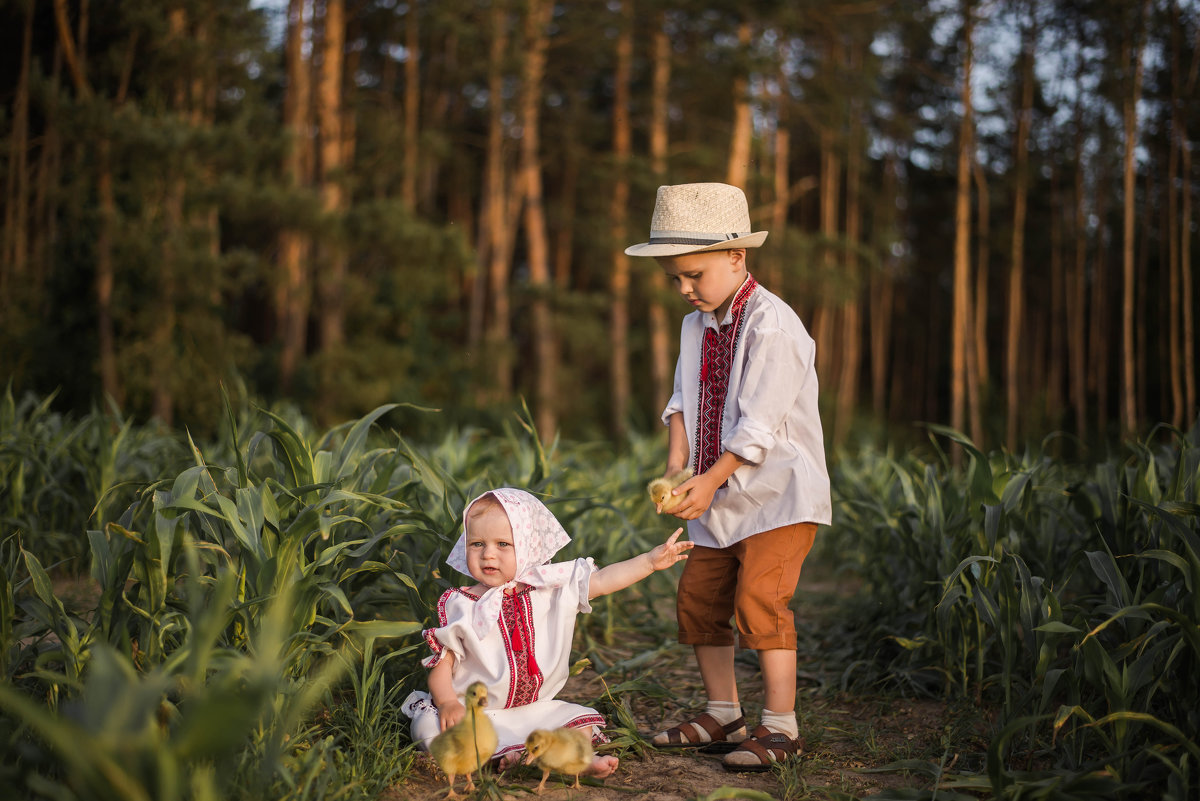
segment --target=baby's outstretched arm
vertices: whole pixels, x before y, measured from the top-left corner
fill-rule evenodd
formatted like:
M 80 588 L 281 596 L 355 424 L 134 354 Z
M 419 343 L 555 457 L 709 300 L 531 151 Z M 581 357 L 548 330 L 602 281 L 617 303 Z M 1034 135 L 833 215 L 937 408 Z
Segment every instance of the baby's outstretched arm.
M 684 529 L 678 527 L 666 542 L 636 557 L 604 567 L 593 574 L 590 581 L 589 598 L 594 598 L 611 593 L 629 586 L 645 578 L 656 571 L 665 569 L 687 558 L 687 551 L 694 547 L 694 543 L 687 541 L 678 541 Z

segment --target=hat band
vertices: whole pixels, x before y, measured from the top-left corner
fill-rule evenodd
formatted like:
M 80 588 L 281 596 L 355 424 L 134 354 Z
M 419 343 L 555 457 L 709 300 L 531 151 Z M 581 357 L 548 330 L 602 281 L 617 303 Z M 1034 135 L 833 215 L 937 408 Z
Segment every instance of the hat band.
M 739 233 L 716 233 L 676 232 L 672 231 L 666 232 L 652 231 L 649 240 L 648 244 L 711 245 L 723 241 L 727 241 L 750 235 L 749 232 Z

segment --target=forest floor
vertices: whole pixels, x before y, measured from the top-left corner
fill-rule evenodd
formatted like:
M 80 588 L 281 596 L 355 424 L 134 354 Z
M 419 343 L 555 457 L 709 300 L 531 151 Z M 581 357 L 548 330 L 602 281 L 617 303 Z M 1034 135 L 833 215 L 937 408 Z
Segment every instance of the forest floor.
M 540 798 L 552 801 L 708 801 L 722 798 L 777 799 L 784 801 L 862 798 L 891 790 L 931 789 L 937 769 L 981 770 L 980 756 L 986 749 L 986 721 L 979 709 L 952 708 L 942 701 L 852 694 L 829 689 L 839 684 L 838 677 L 822 674 L 822 657 L 805 649 L 821 649 L 821 638 L 811 636 L 831 587 L 802 590 L 794 604 L 801 633 L 799 719 L 804 748 L 802 755 L 764 773 L 733 773 L 723 768 L 722 755 L 693 750 L 625 749 L 618 770 L 603 782 L 585 779 L 580 791 L 569 787 L 570 779 L 552 773 Z M 623 648 L 627 659 L 652 648 L 654 664 L 640 667 L 652 670 L 652 681 L 669 691 L 654 698 L 636 692 L 638 680 L 621 677 L 632 689 L 616 691 L 627 700 L 639 733 L 646 737 L 703 709 L 703 699 L 690 648 L 673 644 L 634 643 Z M 423 754 L 403 783 L 390 789 L 379 801 L 420 801 L 447 797 L 446 776 Z M 518 767 L 499 774 L 488 774 L 472 798 L 502 801 L 531 798 L 542 773 L 535 767 Z M 762 706 L 757 669 L 753 659 L 737 662 L 743 705 L 751 728 Z M 559 697 L 593 700 L 606 695 L 606 681 L 590 668 L 571 679 Z M 461 793 L 465 783 L 460 776 L 456 786 Z

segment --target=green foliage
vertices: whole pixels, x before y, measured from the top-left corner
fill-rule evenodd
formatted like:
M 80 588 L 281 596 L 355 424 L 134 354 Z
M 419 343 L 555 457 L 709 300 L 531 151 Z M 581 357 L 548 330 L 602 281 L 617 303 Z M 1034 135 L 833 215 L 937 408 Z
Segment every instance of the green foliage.
M 1061 789 L 1063 798 L 1104 788 L 1106 797 L 1137 797 L 1148 789 L 1195 788 L 1200 700 L 1192 677 L 1200 664 L 1200 504 L 1200 431 L 1172 432 L 1164 444 L 1135 443 L 1127 460 L 1090 466 L 1064 464 L 1034 453 L 985 455 L 955 431 L 933 428 L 964 450 L 965 469 L 870 453 L 840 461 L 834 483 L 838 494 L 836 532 L 865 587 L 848 626 L 869 632 L 866 655 L 845 678 L 889 682 L 909 691 L 944 692 L 998 705 L 1004 722 L 988 757 L 992 792 L 1022 796 L 1040 781 Z M 1019 759 L 1051 762 L 1044 772 L 1016 771 L 1010 766 Z

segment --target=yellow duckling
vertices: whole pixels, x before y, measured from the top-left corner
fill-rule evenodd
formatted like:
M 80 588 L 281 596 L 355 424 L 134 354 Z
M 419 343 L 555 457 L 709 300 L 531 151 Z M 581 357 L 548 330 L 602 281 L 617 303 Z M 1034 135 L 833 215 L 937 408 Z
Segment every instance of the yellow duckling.
M 457 774 L 465 774 L 467 779 L 466 791 L 471 793 L 475 788 L 471 774 L 482 767 L 492 756 L 498 744 L 498 738 L 491 721 L 483 711 L 487 703 L 487 687 L 481 682 L 474 682 L 466 689 L 465 698 L 466 714 L 458 723 L 437 735 L 430 743 L 429 750 L 437 764 L 447 775 L 450 789 L 447 798 L 459 798 L 454 789 L 454 782 Z
M 649 482 L 647 489 L 649 496 L 659 512 L 668 512 L 677 507 L 686 497 L 687 493 L 675 496 L 670 493 L 673 489 L 693 476 L 693 470 L 689 467 L 665 477 L 657 478 Z
M 534 792 L 541 794 L 551 770 L 561 773 L 575 776 L 574 789 L 580 789 L 579 774 L 591 767 L 595 755 L 589 734 L 584 729 L 565 727 L 552 730 L 538 729 L 531 732 L 525 742 L 527 754 L 525 764 L 537 763 L 543 772 L 542 780 Z

